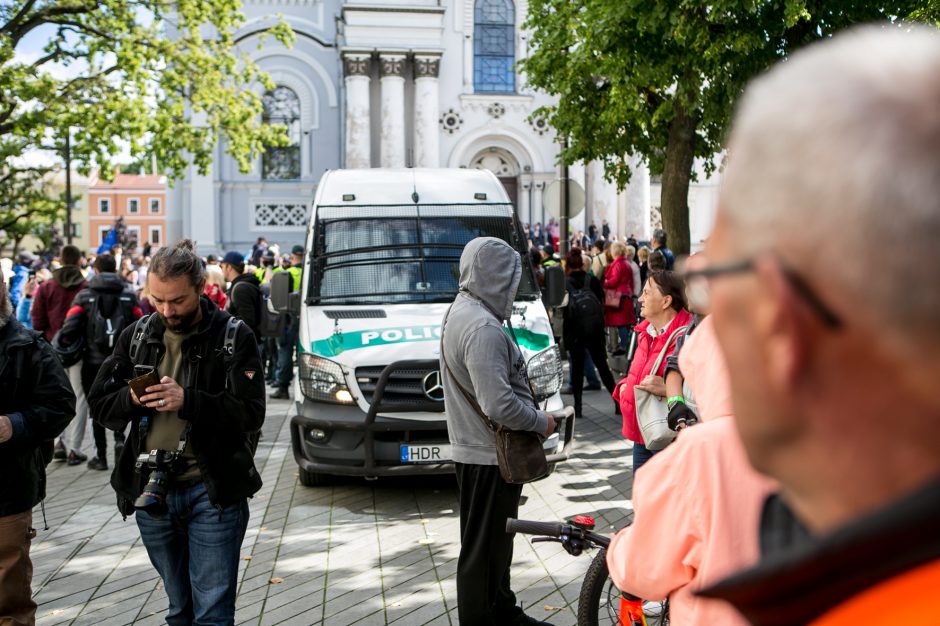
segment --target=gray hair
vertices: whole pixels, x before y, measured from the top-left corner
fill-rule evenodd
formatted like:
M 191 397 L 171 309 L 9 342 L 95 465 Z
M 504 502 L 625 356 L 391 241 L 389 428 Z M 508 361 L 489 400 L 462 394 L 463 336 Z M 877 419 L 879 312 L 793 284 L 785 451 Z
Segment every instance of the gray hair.
M 940 340 L 940 292 L 935 283 L 940 262 L 940 100 L 940 33 L 924 27 L 868 27 L 854 30 L 808 47 L 753 82 L 741 99 L 728 144 L 729 162 L 723 177 L 720 211 L 742 256 L 772 252 L 799 271 L 834 311 L 867 328 L 886 330 L 905 343 L 925 339 Z M 894 251 L 872 263 L 867 252 L 874 248 Z

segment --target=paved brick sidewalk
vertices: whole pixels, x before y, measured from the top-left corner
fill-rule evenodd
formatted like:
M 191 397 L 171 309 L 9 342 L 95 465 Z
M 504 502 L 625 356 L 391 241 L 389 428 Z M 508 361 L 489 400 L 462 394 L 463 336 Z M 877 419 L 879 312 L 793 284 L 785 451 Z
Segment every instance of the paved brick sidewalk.
M 286 402 L 271 402 L 256 460 L 265 484 L 261 492 L 250 501 L 251 519 L 243 548 L 236 618 L 238 624 L 344 625 L 349 624 L 457 624 L 455 574 L 459 545 L 456 486 L 452 477 L 382 479 L 372 483 L 357 479 L 341 480 L 331 487 L 307 488 L 300 485 L 290 447 Z M 33 520 L 40 533 L 33 545 L 34 589 L 40 626 L 63 624 L 108 626 L 162 623 L 167 601 L 159 580 L 148 560 L 133 517 L 124 522 L 117 511 L 108 473 L 56 463 L 50 465 L 46 512 L 50 530 L 42 531 L 42 513 L 37 507 Z M 629 516 L 630 450 L 619 434 L 619 417 L 612 416 L 612 402 L 605 392 L 586 392 L 585 417 L 576 425 L 576 455 L 547 479 L 524 488 L 521 518 L 555 521 L 579 513 L 596 515 L 601 532 L 625 526 Z M 512 584 L 528 614 L 559 625 L 574 624 L 579 588 L 590 558 L 570 558 L 558 544 L 540 544 L 534 549 L 524 537 L 517 537 Z M 92 450 L 89 426 L 85 452 Z

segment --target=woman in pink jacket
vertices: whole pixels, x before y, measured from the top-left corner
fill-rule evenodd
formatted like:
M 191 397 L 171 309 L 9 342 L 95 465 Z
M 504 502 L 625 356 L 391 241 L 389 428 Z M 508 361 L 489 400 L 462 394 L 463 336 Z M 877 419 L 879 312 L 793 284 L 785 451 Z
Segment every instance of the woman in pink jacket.
M 685 308 L 684 282 L 679 274 L 667 271 L 651 273 L 640 297 L 641 313 L 645 320 L 636 326 L 637 344 L 628 375 L 619 382 L 612 396 L 620 406 L 623 420 L 622 432 L 625 437 L 633 442 L 633 468 L 634 474 L 655 452 L 646 448 L 637 421 L 634 392 L 634 388 L 638 387 L 665 398 L 666 392 L 663 377 L 666 364 L 665 357 L 655 373 L 652 369 L 660 353 L 665 349 L 667 356 L 672 353 L 677 339 L 691 322 L 691 315 Z M 631 273 L 629 266 L 624 271 Z
M 605 326 L 616 328 L 619 334 L 620 345 L 618 352 L 622 353 L 626 352 L 628 341 L 628 330 L 636 321 L 633 302 L 631 298 L 634 294 L 634 277 L 631 265 L 626 258 L 626 246 L 621 242 L 613 242 L 610 247 L 612 261 L 604 272 L 603 285 L 605 292 L 613 291 L 621 294 L 621 299 L 618 307 L 605 307 Z

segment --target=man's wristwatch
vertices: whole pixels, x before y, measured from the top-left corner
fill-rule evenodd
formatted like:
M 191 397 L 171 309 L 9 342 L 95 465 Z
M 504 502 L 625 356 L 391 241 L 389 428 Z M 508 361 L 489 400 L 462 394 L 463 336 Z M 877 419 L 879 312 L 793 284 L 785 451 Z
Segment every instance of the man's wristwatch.
M 672 396 L 667 399 L 667 408 L 671 411 L 676 405 L 680 403 L 685 404 L 684 396 L 678 395 L 676 396 Z

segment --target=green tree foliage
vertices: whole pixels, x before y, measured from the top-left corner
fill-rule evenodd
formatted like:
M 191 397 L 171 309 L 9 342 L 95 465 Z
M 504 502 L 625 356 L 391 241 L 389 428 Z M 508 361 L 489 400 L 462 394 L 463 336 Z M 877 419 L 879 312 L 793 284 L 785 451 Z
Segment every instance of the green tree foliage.
M 526 27 L 531 32 L 529 57 L 520 62 L 530 85 L 558 97 L 558 103 L 535 112 L 544 117 L 568 143 L 560 158 L 567 163 L 602 159 L 608 177 L 623 188 L 631 174 L 625 155 L 640 155 L 654 174 L 662 174 L 662 209 L 664 226 L 677 253 L 689 251 L 688 191 L 695 158 L 701 159 L 708 173 L 713 172 L 735 101 L 748 80 L 797 48 L 858 22 L 895 21 L 895 16 L 908 16 L 915 7 L 915 2 L 874 3 L 863 0 L 834 1 L 786 0 L 681 0 L 677 2 L 651 2 L 643 0 L 530 0 Z
M 0 209 L 0 252 L 9 245 L 14 253 L 19 250 L 21 241 L 27 236 L 50 226 L 64 216 L 64 202 L 57 198 L 50 181 L 54 169 L 47 167 L 34 167 L 16 164 L 16 157 L 20 152 L 15 142 L 0 142 Z
M 287 143 L 283 128 L 261 125 L 260 87 L 273 88 L 271 81 L 235 44 L 235 34 L 244 20 L 240 0 L 10 0 L 0 3 L 0 156 L 38 148 L 59 147 L 67 129 L 72 128 L 72 160 L 85 170 L 96 164 L 106 176 L 124 141 L 130 143 L 133 154 L 155 154 L 160 164 L 175 178 L 181 177 L 190 160 L 206 172 L 218 139 L 245 172 L 266 146 Z M 39 59 L 16 54 L 30 34 L 49 38 Z M 293 34 L 283 21 L 266 32 L 287 46 L 293 42 Z M 3 167 L 10 171 L 13 162 L 3 161 Z
M 913 11 L 910 17 L 911 20 L 925 23 L 940 27 L 940 0 L 927 0 L 924 4 Z

